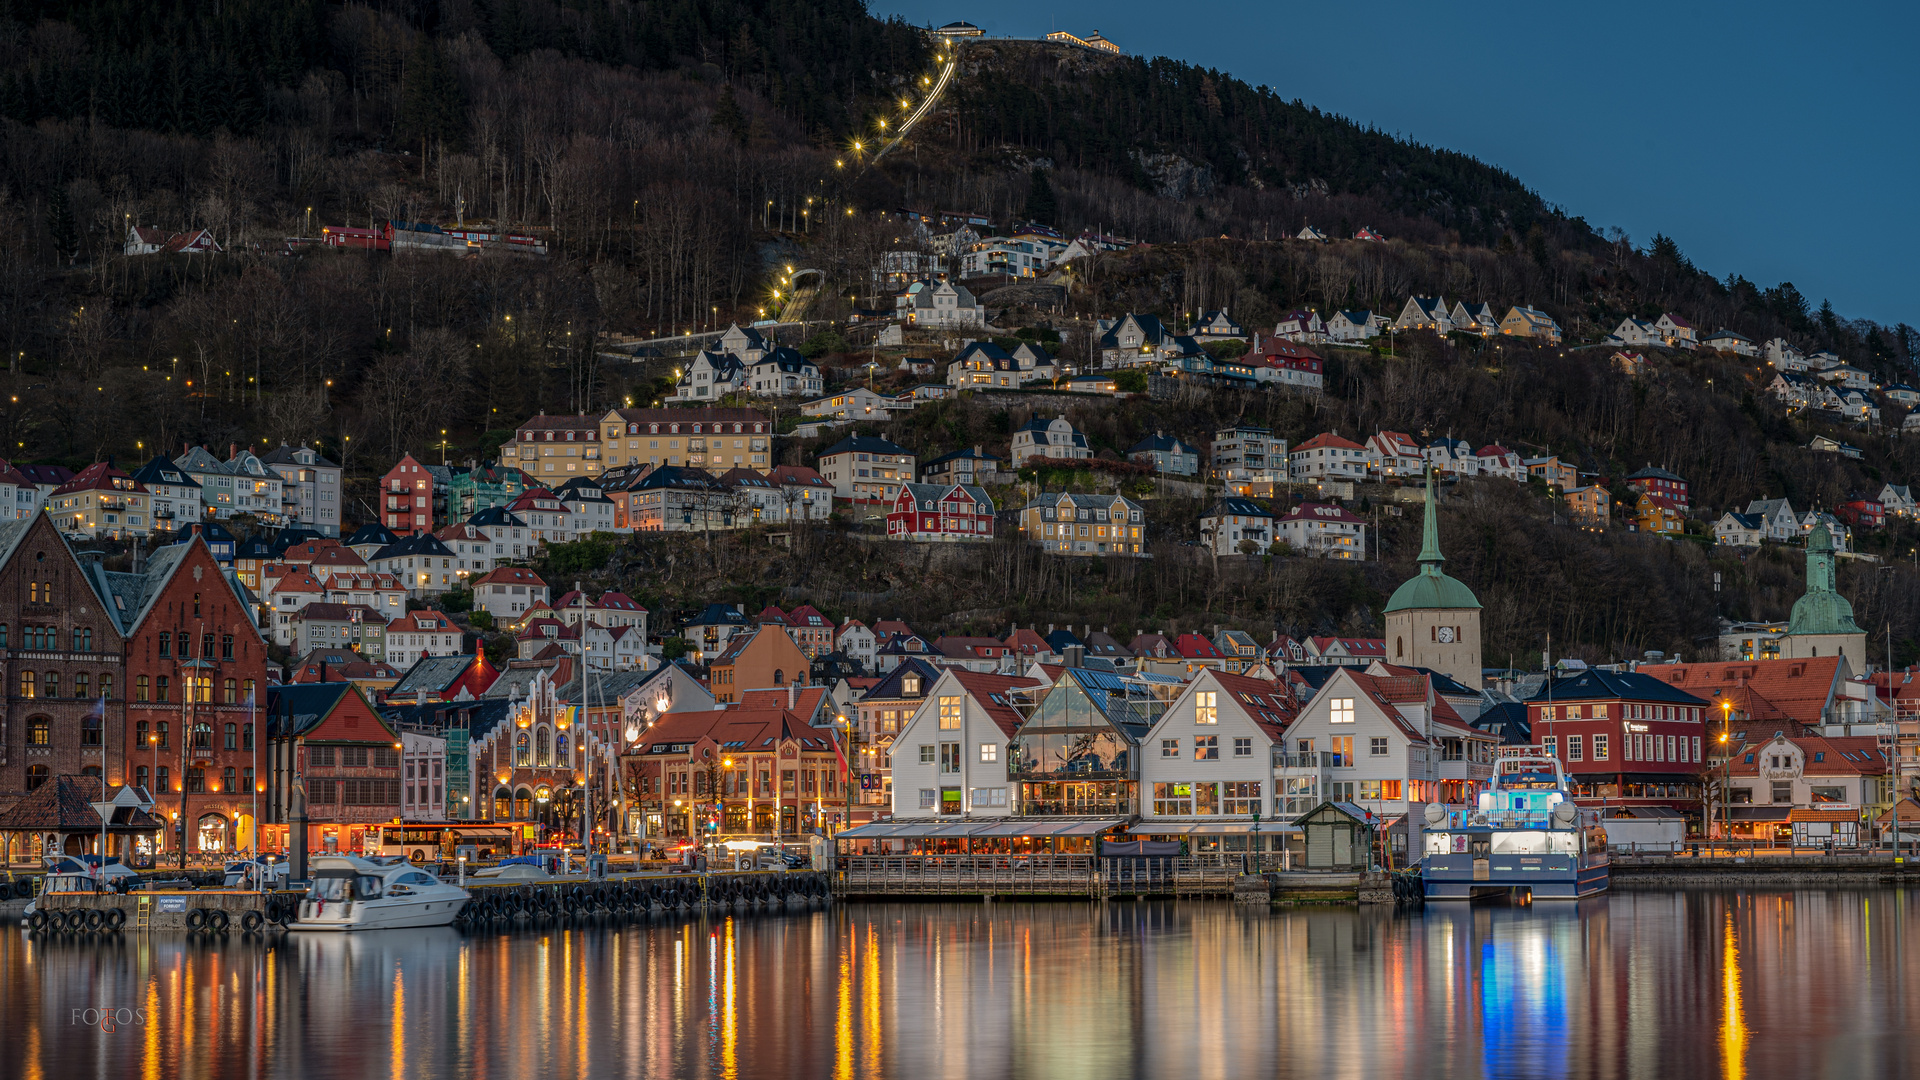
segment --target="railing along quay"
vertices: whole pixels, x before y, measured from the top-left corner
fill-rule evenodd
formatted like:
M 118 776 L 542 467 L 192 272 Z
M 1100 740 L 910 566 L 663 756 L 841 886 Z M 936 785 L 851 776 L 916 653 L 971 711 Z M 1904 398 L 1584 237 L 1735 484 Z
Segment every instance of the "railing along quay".
M 840 857 L 833 878 L 834 895 L 867 897 L 952 896 L 1232 896 L 1237 877 L 1282 869 L 1283 858 L 1279 853 L 1240 854 L 1227 853 L 1185 856 L 997 855 L 869 855 Z

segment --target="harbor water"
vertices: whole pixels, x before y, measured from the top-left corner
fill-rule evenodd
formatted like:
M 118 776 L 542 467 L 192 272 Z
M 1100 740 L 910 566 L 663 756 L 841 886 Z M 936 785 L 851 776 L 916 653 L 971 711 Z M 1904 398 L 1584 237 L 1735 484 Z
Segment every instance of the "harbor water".
M 104 939 L 0 933 L 0 1008 L 8 1033 L 0 1075 L 43 1080 L 194 1078 L 807 1078 L 1350 1077 L 1847 1078 L 1920 1076 L 1919 897 L 1902 889 L 1846 891 L 1620 891 L 1570 904 L 1268 909 L 1209 902 L 846 904 L 803 912 L 468 932 L 451 929 L 253 937 L 123 933 Z

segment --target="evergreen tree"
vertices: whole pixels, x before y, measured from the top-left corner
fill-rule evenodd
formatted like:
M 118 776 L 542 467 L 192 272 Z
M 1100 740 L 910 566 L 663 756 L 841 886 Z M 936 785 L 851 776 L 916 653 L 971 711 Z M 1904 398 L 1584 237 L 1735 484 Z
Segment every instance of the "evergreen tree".
M 431 36 L 421 35 L 405 68 L 401 105 L 396 122 L 396 135 L 408 144 L 426 141 L 457 148 L 463 142 L 466 131 L 466 105 L 461 86 L 436 41 Z
M 711 126 L 729 134 L 736 142 L 745 145 L 749 128 L 745 115 L 737 103 L 730 85 L 724 85 L 711 117 Z
M 1036 166 L 1030 173 L 1030 185 L 1023 212 L 1028 221 L 1053 226 L 1057 213 L 1057 200 L 1046 171 Z
M 79 253 L 80 237 L 77 224 L 72 213 L 66 188 L 62 185 L 56 184 L 49 189 L 46 205 L 46 223 L 49 239 L 55 250 L 56 257 L 61 262 L 70 264 L 76 260 Z

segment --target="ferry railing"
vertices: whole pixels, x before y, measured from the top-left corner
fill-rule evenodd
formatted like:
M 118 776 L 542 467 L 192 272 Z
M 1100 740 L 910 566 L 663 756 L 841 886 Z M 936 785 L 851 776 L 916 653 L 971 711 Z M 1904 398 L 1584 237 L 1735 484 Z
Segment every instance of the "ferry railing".
M 1471 826 L 1490 826 L 1500 828 L 1545 828 L 1552 825 L 1552 812 L 1536 810 L 1521 811 L 1509 810 L 1476 810 L 1450 809 L 1439 826 L 1424 826 L 1429 829 L 1461 828 Z

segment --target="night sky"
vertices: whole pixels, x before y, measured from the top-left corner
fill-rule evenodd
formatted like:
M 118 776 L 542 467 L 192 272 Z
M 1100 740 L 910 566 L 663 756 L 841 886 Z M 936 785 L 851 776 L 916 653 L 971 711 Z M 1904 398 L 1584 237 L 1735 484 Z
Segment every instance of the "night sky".
M 1912 55 L 1920 29 L 1920 7 L 1909 3 L 1803 4 L 1778 2 L 1655 4 L 1640 0 L 1602 5 L 1353 3 L 1309 5 L 1192 0 L 1177 4 L 1136 0 L 972 1 L 874 0 L 872 11 L 927 26 L 964 18 L 992 35 L 1039 36 L 1055 29 L 1104 34 L 1130 54 L 1163 55 L 1214 68 L 1411 140 L 1467 153 L 1508 170 L 1547 199 L 1600 229 L 1619 226 L 1641 248 L 1657 231 L 1672 235 L 1692 262 L 1720 278 L 1736 272 L 1762 286 L 1792 280 L 1814 307 L 1827 298 L 1843 316 L 1920 325 L 1913 258 L 1919 245 L 1920 81 Z

